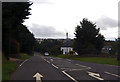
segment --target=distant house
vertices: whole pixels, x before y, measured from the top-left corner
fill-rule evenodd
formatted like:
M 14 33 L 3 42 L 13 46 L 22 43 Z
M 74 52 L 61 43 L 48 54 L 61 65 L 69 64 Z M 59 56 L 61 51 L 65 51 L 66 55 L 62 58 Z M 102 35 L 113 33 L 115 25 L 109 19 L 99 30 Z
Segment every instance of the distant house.
M 110 42 L 106 42 L 104 47 L 102 49 L 103 54 L 104 53 L 108 53 L 112 50 L 112 46 L 111 46 Z
M 68 33 L 66 33 L 67 38 L 63 41 L 63 45 L 61 47 L 61 52 L 62 50 L 63 54 L 67 54 L 71 51 L 73 51 L 72 45 L 73 41 L 73 40 L 68 38 Z
M 38 41 L 39 45 L 44 39 L 38 38 L 35 39 Z

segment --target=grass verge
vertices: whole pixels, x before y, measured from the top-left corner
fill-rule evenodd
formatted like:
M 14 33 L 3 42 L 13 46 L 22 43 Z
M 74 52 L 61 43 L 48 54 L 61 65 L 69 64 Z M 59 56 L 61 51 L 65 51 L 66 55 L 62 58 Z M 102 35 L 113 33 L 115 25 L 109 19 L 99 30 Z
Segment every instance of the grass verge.
M 18 66 L 16 62 L 12 61 L 8 61 L 4 56 L 3 54 L 2 59 L 2 70 L 3 68 L 2 73 L 2 80 L 9 80 L 10 78 L 10 76 L 12 73 L 13 72 L 17 69 L 17 65 Z M 32 54 L 31 56 L 24 53 L 20 53 L 21 58 L 18 58 L 22 60 L 28 59 L 32 57 Z
M 17 64 L 15 62 L 9 61 L 3 56 L 2 57 L 2 70 L 3 68 L 2 75 L 2 80 L 9 80 L 10 78 L 11 73 L 15 71 L 17 68 Z
M 68 59 L 78 60 L 81 61 L 95 63 L 106 64 L 115 65 L 119 65 L 120 67 L 120 61 L 117 60 L 117 58 L 112 58 L 108 57 L 110 58 L 106 57 L 83 57 L 72 55 L 68 55 L 70 54 L 65 55 L 61 54 L 63 55 L 53 56 L 51 57 L 56 57 Z
M 22 53 L 20 54 L 21 58 L 19 59 L 23 60 L 31 58 L 33 55 L 28 55 L 24 53 Z

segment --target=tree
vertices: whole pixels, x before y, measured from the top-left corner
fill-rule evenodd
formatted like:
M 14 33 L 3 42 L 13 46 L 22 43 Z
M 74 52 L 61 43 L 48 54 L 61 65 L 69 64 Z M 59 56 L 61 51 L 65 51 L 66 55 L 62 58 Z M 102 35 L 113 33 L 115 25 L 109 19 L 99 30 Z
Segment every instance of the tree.
M 31 34 L 31 33 L 27 31 L 26 32 L 23 36 L 28 35 L 24 40 L 23 42 L 21 42 L 20 41 L 18 38 L 22 31 L 21 29 L 21 32 L 18 28 L 20 27 L 22 29 L 27 30 L 26 26 L 22 25 L 22 24 L 26 18 L 27 19 L 28 19 L 28 15 L 30 15 L 30 11 L 29 13 L 30 8 L 29 8 L 32 3 L 26 2 L 3 2 L 2 5 L 2 41 L 3 39 L 2 43 L 3 41 L 2 45 L 2 49 L 6 57 L 7 57 L 11 56 L 8 54 L 17 53 L 22 49 L 19 50 L 19 48 L 21 45 L 25 40 L 25 43 L 27 39 L 26 38 L 32 35 Z M 30 41 L 30 38 L 28 44 L 32 39 Z
M 96 24 L 95 24 L 90 21 L 87 20 L 89 19 L 84 18 L 80 23 L 80 25 L 77 25 L 76 30 L 75 28 L 75 32 L 74 35 L 75 33 L 74 45 L 73 46 L 75 51 L 78 52 L 79 56 L 81 54 L 94 54 L 100 52 L 104 44 L 104 39 L 105 41 L 103 34 L 102 36 L 99 32 L 100 28 L 97 29 L 96 26 Z
M 35 46 L 36 51 L 43 53 L 47 52 L 52 55 L 59 55 L 61 53 L 60 48 L 62 44 L 63 43 L 54 39 L 46 39 L 42 41 L 39 45 L 39 47 L 37 44 L 39 43 L 36 43 L 36 47 Z
M 20 43 L 20 51 L 26 53 L 30 55 L 31 54 L 33 54 L 34 47 L 35 39 L 33 34 L 28 30 L 26 26 L 21 24 L 22 25 L 19 25 L 16 29 L 16 38 L 15 36 L 16 40 Z

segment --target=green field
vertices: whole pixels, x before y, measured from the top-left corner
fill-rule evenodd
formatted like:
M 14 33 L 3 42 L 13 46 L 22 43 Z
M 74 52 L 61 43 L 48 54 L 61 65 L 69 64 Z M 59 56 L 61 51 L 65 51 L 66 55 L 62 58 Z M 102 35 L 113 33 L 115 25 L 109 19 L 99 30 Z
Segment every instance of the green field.
M 120 61 L 117 60 L 117 58 L 110 58 L 110 57 L 80 57 L 80 56 L 75 56 L 75 55 L 68 55 L 68 54 L 67 55 L 64 55 L 63 54 L 55 57 L 59 57 L 59 58 L 72 59 L 74 60 L 84 61 L 84 62 L 91 62 L 91 63 L 110 64 L 110 65 L 119 65 L 120 66 L 120 64 L 119 63 L 120 63 Z M 54 58 L 55 56 L 53 56 Z M 119 63 L 118 62 L 119 62 Z

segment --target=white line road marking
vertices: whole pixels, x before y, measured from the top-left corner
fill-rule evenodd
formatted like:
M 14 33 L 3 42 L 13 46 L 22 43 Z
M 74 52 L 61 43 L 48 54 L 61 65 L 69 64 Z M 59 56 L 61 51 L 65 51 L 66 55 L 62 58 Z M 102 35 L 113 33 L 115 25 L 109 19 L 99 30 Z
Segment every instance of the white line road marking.
M 113 74 L 108 72 L 104 72 L 107 74 L 114 75 L 112 76 L 120 77 L 119 75 Z
M 50 63 L 50 62 L 46 60 L 46 62 Z
M 99 80 L 105 80 L 101 78 L 100 79 L 100 74 L 94 73 L 87 71 L 89 74 L 87 74 Z
M 76 80 L 64 71 L 61 71 L 71 79 L 76 82 L 79 82 Z
M 82 65 L 78 65 L 82 67 L 88 67 L 83 65 Z
M 21 66 L 29 59 L 27 59 L 18 66 Z
M 80 64 L 76 64 L 74 65 L 78 65 Z
M 53 59 L 49 59 L 52 61 L 53 61 Z
M 88 67 L 83 65 L 78 64 L 74 64 L 82 67 Z
M 41 77 L 44 77 L 42 75 L 37 72 L 33 77 L 36 77 L 36 82 L 42 82 Z
M 52 65 L 52 66 L 58 69 L 58 67 L 53 64 Z
M 88 70 L 92 68 L 90 67 L 86 68 L 78 69 L 66 68 L 60 68 L 63 69 L 65 71 L 73 71 L 84 70 Z
M 75 64 L 75 65 L 83 67 L 86 67 L 92 69 L 91 67 L 86 66 L 78 64 Z
M 42 58 L 44 60 L 46 59 L 42 57 L 39 58 Z
M 71 61 L 70 59 L 66 59 L 66 60 Z
M 81 70 L 87 70 L 92 68 L 90 67 L 86 68 L 80 69 L 71 69 L 68 71 L 72 71 Z

